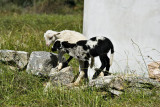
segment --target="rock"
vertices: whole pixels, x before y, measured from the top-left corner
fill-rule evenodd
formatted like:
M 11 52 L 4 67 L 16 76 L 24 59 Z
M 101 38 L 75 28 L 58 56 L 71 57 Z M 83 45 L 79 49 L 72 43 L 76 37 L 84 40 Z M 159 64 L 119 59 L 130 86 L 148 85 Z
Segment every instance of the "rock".
M 43 51 L 34 51 L 36 52 L 32 52 L 29 59 L 29 62 L 27 66 L 27 70 L 25 70 L 29 73 L 31 73 L 35 75 L 44 76 L 48 76 L 52 68 L 56 67 L 58 62 L 57 54 L 52 53 Z
M 116 78 L 112 80 L 109 86 L 110 88 L 115 89 L 120 91 L 124 90 L 127 86 L 126 87 L 126 82 L 121 78 L 120 77 L 116 77 Z
M 16 60 L 16 63 L 20 69 L 24 69 L 22 68 L 26 67 L 27 63 L 28 65 L 29 57 L 29 53 L 27 52 L 21 51 L 17 51 L 16 54 L 16 58 L 15 56 Z
M 89 82 L 89 86 L 94 87 L 104 90 L 104 88 L 113 94 L 117 95 L 118 96 L 122 94 L 125 90 L 126 89 L 130 88 L 130 87 L 139 89 L 140 88 L 147 89 L 151 89 L 155 87 L 160 87 L 160 82 L 154 80 L 149 78 L 144 77 L 132 76 L 126 76 L 122 75 L 124 76 L 116 75 L 109 75 L 111 76 L 99 77 L 96 79 L 92 80 Z
M 103 89 L 104 87 L 106 89 L 113 94 L 118 96 L 122 94 L 123 92 L 120 90 L 124 90 L 124 83 L 123 79 L 120 78 L 116 76 L 111 75 L 109 76 L 99 77 L 96 79 L 92 80 L 89 82 L 89 86 L 92 86 L 93 88 L 93 86 L 97 88 Z
M 115 76 L 106 76 L 102 77 L 99 77 L 95 79 L 89 81 L 89 86 L 93 86 L 99 88 L 108 87 L 112 80 L 113 81 L 115 78 Z
M 15 53 L 17 53 L 13 50 L 0 50 L 0 60 L 4 62 L 9 62 L 13 61 L 14 63 L 15 59 Z
M 50 80 L 53 86 L 66 85 L 72 82 L 73 82 L 74 78 L 74 76 L 72 68 L 70 66 L 65 68 L 64 68 L 61 70 L 57 72 L 58 71 L 52 72 L 50 74 Z
M 92 80 L 89 82 L 89 86 L 94 86 L 98 88 L 108 87 L 117 89 L 118 90 L 123 90 L 124 88 L 124 81 L 121 77 L 120 79 L 118 76 L 109 75 L 111 76 L 98 77 L 97 79 Z
M 13 66 L 16 66 L 20 69 L 24 69 L 28 63 L 29 57 L 29 53 L 27 52 L 21 51 L 7 50 L 0 50 L 0 61 L 5 62 L 3 63 L 7 63 Z
M 12 66 L 8 66 L 9 69 L 13 71 L 16 71 L 17 69 L 17 67 Z
M 113 89 L 109 88 L 109 91 L 113 94 L 119 96 L 122 94 L 124 93 L 121 91 L 120 91 Z
M 128 82 L 130 86 L 139 87 L 141 87 L 145 85 L 147 86 L 156 87 L 160 87 L 160 82 L 157 81 L 146 77 L 142 77 L 134 76 L 135 77 L 131 76 L 124 76 L 123 79 Z
M 159 81 L 160 81 L 160 61 L 158 62 L 153 62 L 149 64 L 148 65 L 148 69 L 149 77 L 153 79 L 155 79 Z
M 74 78 L 73 71 L 71 67 L 70 66 L 68 67 L 61 69 L 63 70 L 57 71 L 56 70 L 56 69 L 50 72 L 49 77 L 50 75 L 50 81 L 46 83 L 46 85 L 44 89 L 44 92 L 48 92 L 47 91 L 56 87 L 57 87 L 69 84 L 72 82 L 73 82 Z

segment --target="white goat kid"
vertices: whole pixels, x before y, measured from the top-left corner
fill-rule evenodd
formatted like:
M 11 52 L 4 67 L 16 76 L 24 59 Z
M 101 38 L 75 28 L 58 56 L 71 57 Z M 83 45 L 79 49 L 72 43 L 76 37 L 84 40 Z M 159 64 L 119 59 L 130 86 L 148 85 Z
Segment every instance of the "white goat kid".
M 54 40 L 60 39 L 64 41 L 68 41 L 70 43 L 75 43 L 80 40 L 86 40 L 87 38 L 85 36 L 78 32 L 69 30 L 64 30 L 60 32 L 49 30 L 47 30 L 45 34 L 44 32 L 44 36 L 46 43 L 46 45 L 49 46 L 53 43 L 56 41 Z M 62 69 L 62 68 L 67 66 L 69 62 L 73 57 L 72 56 L 70 57 L 69 58 L 66 62 L 63 63 L 62 56 L 66 53 L 63 51 L 58 51 L 58 67 L 57 65 L 58 70 Z

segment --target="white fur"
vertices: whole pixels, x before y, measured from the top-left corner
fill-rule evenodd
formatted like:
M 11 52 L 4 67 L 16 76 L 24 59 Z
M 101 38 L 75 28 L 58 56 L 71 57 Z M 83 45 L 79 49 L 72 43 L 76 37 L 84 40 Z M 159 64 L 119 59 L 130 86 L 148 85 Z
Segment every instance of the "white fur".
M 63 64 L 61 63 L 59 63 L 58 66 L 58 70 L 61 69 Z
M 50 30 L 48 30 L 48 32 L 47 30 L 45 34 L 44 32 L 44 36 L 46 43 L 47 47 L 48 46 L 53 43 L 56 39 L 56 34 L 58 34 L 58 32 Z M 50 38 L 51 38 L 51 39 L 50 40 Z
M 52 43 L 56 41 L 54 40 L 61 39 L 64 41 L 68 41 L 70 43 L 75 43 L 80 40 L 86 40 L 87 38 L 85 36 L 78 32 L 69 30 L 64 30 L 60 32 L 49 30 L 48 31 L 47 30 L 45 34 L 44 32 L 44 36 L 47 46 L 48 44 L 48 46 Z M 52 37 L 52 39 L 48 39 L 51 38 Z
M 97 46 L 97 41 L 94 41 L 88 40 L 87 45 L 89 45 L 92 49 L 96 44 Z

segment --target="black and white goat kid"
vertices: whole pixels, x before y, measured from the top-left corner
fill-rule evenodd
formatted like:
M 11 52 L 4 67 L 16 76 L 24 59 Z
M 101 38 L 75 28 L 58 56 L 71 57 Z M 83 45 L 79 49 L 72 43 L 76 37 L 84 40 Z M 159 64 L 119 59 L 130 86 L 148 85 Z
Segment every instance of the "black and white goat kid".
M 52 50 L 53 52 L 59 50 L 65 51 L 67 53 L 71 56 L 79 60 L 81 69 L 80 73 L 77 79 L 73 84 L 76 85 L 78 85 L 81 79 L 85 74 L 85 77 L 88 77 L 87 74 L 89 63 L 89 59 L 94 57 L 99 56 L 100 60 L 102 64 L 98 71 L 97 69 L 96 72 L 93 77 L 94 78 L 96 78 L 97 75 L 101 73 L 103 76 L 108 75 L 109 69 L 112 64 L 114 51 L 114 48 L 112 43 L 108 38 L 104 37 L 94 37 L 88 40 L 81 40 L 79 41 L 75 44 L 69 43 L 66 41 L 60 40 L 56 40 L 55 44 L 53 45 Z M 109 57 L 107 55 L 107 54 L 111 49 L 111 55 L 109 60 Z M 106 71 L 103 71 L 104 68 L 106 68 Z

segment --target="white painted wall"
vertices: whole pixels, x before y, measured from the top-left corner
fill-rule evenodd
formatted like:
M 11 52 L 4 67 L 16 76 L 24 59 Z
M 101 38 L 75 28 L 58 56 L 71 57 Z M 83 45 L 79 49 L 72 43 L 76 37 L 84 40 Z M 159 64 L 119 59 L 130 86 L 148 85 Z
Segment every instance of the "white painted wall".
M 93 37 L 94 36 L 105 36 L 111 39 L 115 47 L 115 55 L 113 65 L 110 70 L 110 72 L 127 72 L 126 68 L 129 66 L 130 70 L 135 73 L 139 75 L 143 75 L 148 76 L 148 74 L 147 69 L 145 65 L 153 61 L 149 58 L 146 56 L 150 56 L 156 61 L 160 60 L 160 0 L 84 0 L 84 20 L 83 33 L 89 38 Z M 100 67 L 100 62 L 96 59 L 96 67 Z M 93 69 L 91 70 L 90 68 L 89 73 L 90 71 L 90 77 L 93 73 Z M 135 42 L 138 46 L 137 46 L 132 43 L 131 39 Z M 138 48 L 139 45 L 139 47 L 143 55 L 143 58 Z

